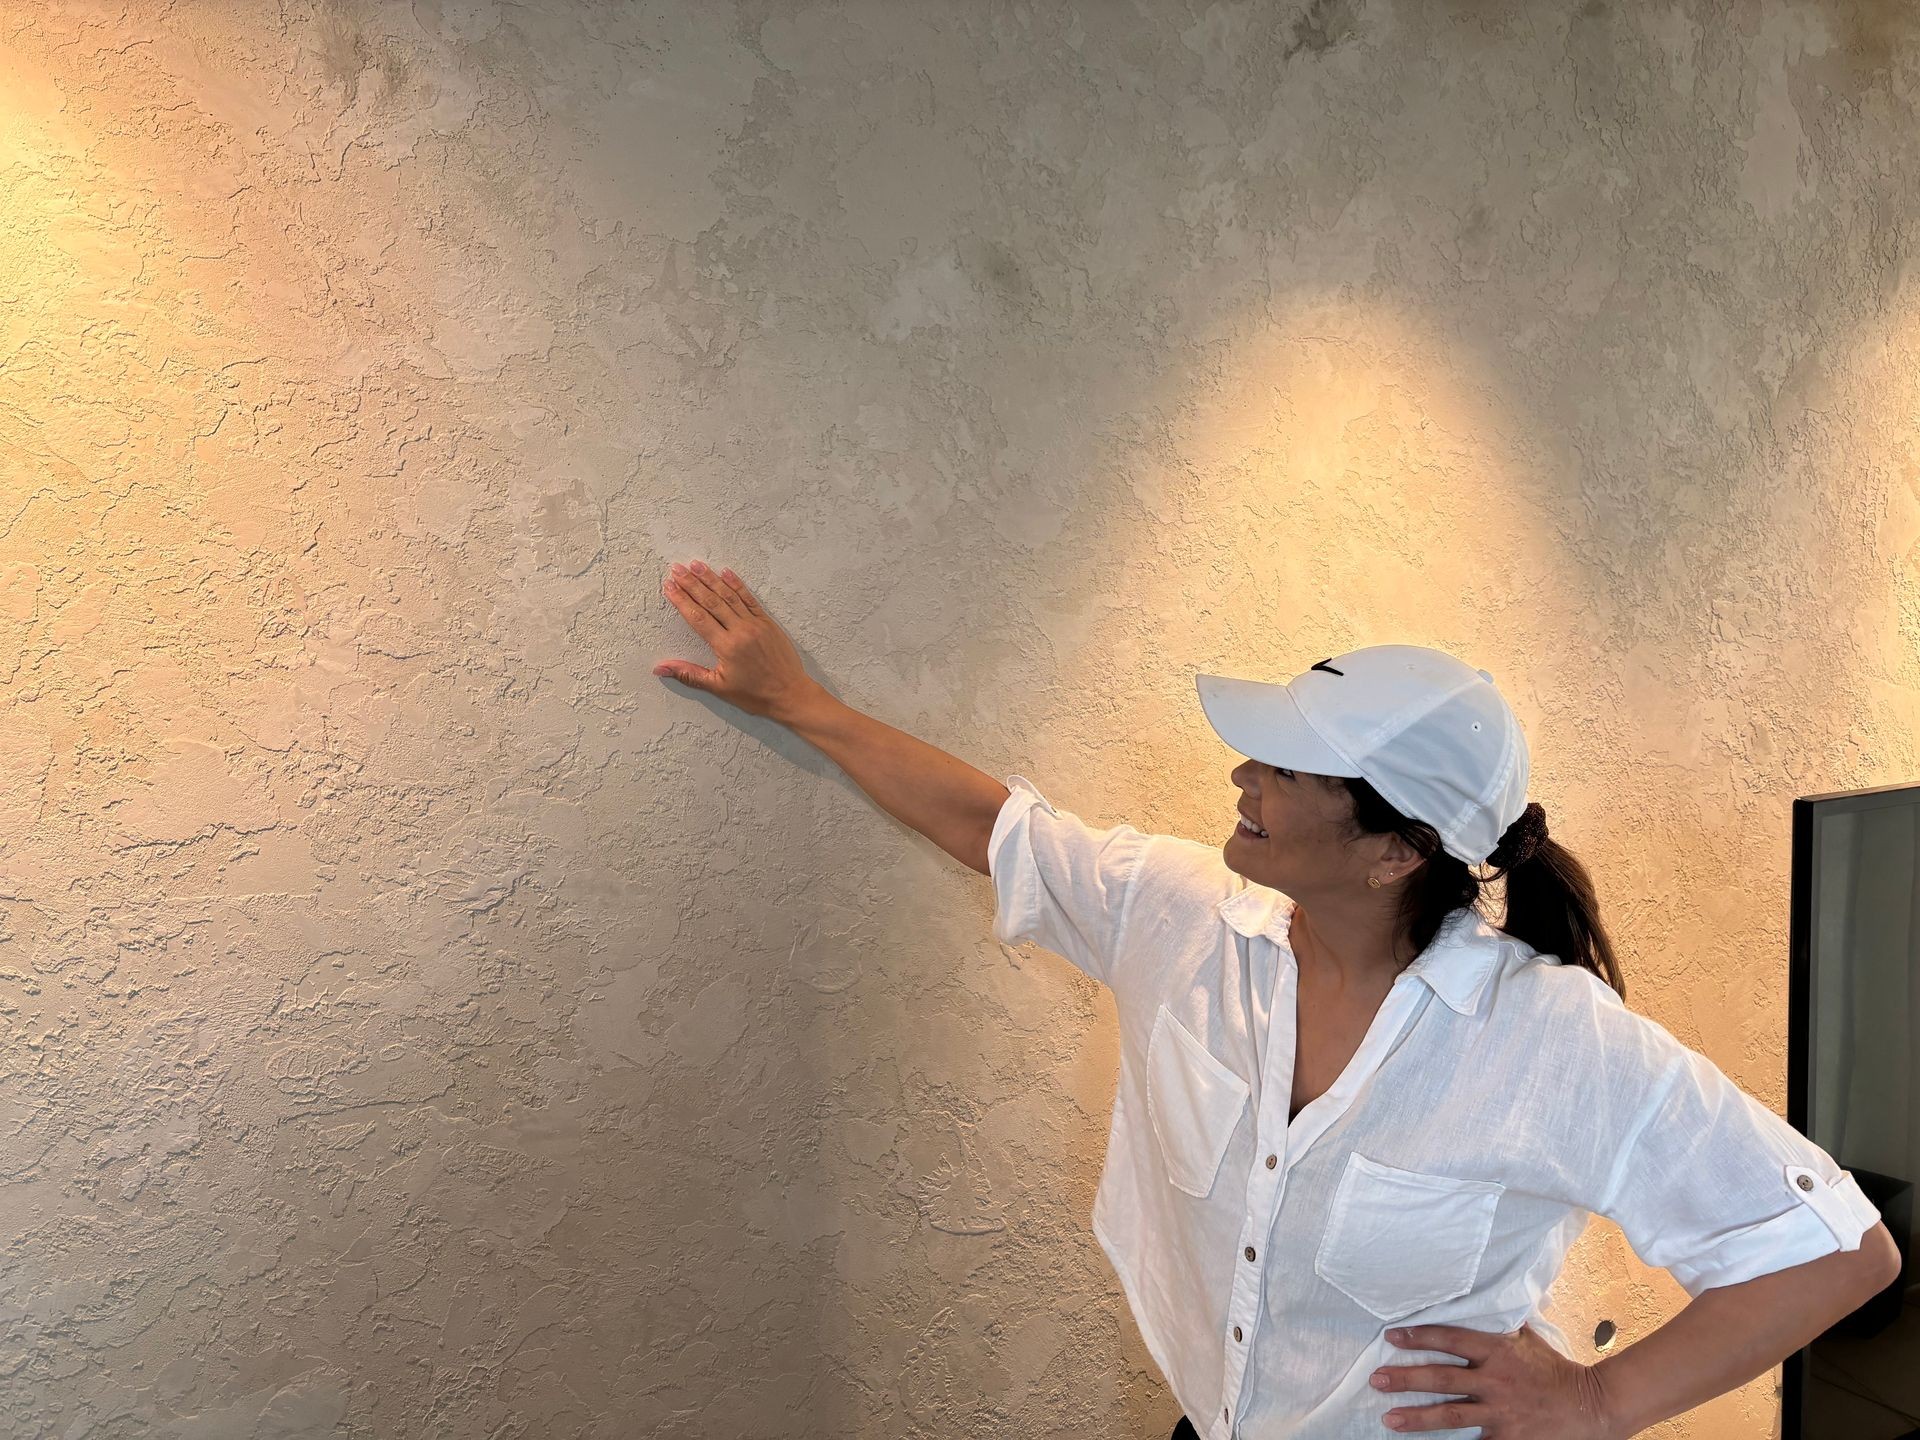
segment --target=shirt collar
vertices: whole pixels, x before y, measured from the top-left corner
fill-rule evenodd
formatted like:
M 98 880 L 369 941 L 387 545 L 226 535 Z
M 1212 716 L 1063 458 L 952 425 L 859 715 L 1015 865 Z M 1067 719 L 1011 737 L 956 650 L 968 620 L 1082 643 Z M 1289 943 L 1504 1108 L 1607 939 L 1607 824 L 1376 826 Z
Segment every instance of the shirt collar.
M 1472 1014 L 1503 950 L 1503 936 L 1471 906 L 1461 906 L 1448 915 L 1425 950 L 1401 972 L 1419 975 L 1455 1012 Z M 1288 932 L 1295 901 L 1273 888 L 1249 883 L 1219 903 L 1218 912 L 1236 932 L 1244 936 L 1262 935 L 1290 948 Z

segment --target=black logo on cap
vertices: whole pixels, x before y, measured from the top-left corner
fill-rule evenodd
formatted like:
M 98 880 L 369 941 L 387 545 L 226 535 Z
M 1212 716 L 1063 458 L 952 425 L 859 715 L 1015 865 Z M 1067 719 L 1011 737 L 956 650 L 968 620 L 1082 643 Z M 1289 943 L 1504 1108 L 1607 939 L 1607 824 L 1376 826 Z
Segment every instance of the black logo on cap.
M 1315 670 L 1324 670 L 1330 673 L 1344 677 L 1344 672 L 1334 669 L 1328 662 L 1331 657 L 1328 657 L 1313 665 L 1310 669 Z

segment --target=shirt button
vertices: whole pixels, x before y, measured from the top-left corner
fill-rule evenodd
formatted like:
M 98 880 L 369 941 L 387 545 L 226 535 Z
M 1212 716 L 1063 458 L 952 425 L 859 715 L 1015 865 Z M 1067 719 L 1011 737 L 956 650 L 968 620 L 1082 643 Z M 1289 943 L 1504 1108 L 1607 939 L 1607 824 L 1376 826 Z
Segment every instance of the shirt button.
M 1236 1341 L 1242 1340 L 1242 1328 L 1236 1325 L 1233 1329 L 1233 1335 Z
M 1255 1247 L 1247 1246 L 1244 1251 L 1245 1258 L 1249 1261 L 1253 1261 L 1256 1257 Z
M 1802 1175 L 1796 1177 L 1795 1183 L 1804 1191 L 1810 1191 L 1813 1187 L 1813 1182 L 1810 1176 Z
M 1269 1154 L 1266 1158 L 1265 1164 L 1267 1168 L 1271 1169 L 1275 1168 L 1277 1161 L 1277 1156 Z

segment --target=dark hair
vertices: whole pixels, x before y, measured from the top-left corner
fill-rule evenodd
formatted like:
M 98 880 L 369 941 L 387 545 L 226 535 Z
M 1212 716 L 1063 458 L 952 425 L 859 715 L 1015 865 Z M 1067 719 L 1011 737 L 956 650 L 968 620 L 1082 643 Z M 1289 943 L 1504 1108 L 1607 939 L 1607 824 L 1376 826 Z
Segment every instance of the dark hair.
M 1526 853 L 1528 837 L 1542 816 L 1533 804 L 1510 828 L 1487 860 L 1506 880 L 1506 915 L 1498 927 L 1536 950 L 1591 971 L 1625 1000 L 1625 985 L 1610 941 L 1598 917 L 1595 894 L 1587 869 L 1564 847 L 1547 837 L 1518 865 L 1506 863 L 1516 853 Z M 1451 911 L 1467 905 L 1482 913 L 1481 894 L 1492 881 L 1481 879 L 1465 862 L 1445 850 L 1434 827 L 1396 811 L 1363 777 L 1340 777 L 1353 799 L 1353 819 L 1360 834 L 1396 834 L 1426 859 L 1405 883 L 1401 914 L 1417 951 L 1425 949 Z

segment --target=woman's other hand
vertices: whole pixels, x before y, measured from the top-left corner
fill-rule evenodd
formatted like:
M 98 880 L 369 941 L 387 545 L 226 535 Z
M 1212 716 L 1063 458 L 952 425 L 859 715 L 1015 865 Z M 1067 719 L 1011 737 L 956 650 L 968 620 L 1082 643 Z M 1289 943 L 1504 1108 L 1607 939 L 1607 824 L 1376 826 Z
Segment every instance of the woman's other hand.
M 1381 1367 L 1374 1384 L 1388 1391 L 1407 1389 L 1465 1396 L 1460 1400 L 1389 1409 L 1382 1418 L 1382 1436 L 1475 1426 L 1500 1440 L 1617 1440 L 1631 1433 L 1614 1416 L 1596 1369 L 1564 1356 L 1524 1322 L 1516 1331 L 1500 1333 L 1434 1323 L 1386 1331 L 1390 1344 L 1454 1354 L 1467 1360 L 1465 1367 L 1437 1362 Z
M 669 676 L 690 687 L 710 693 L 750 713 L 782 721 L 798 701 L 817 686 L 785 631 L 766 611 L 736 574 L 727 568 L 716 572 L 697 559 L 690 565 L 672 564 L 662 590 L 715 655 L 711 669 L 678 659 L 663 660 L 653 667 L 654 675 Z

